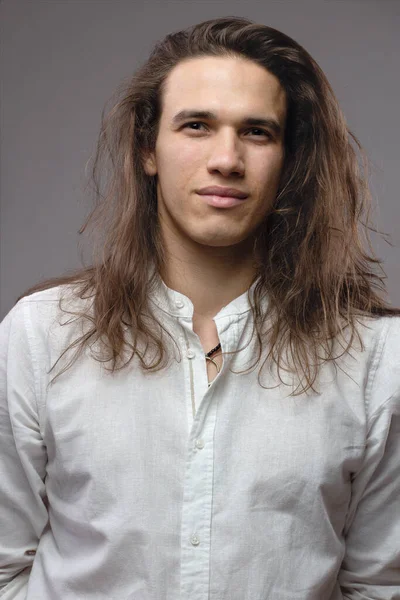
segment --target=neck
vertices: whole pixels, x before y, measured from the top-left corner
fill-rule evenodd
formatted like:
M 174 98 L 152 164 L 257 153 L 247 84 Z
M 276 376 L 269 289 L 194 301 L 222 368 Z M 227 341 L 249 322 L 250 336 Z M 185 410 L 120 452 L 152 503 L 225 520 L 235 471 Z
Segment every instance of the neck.
M 205 323 L 212 320 L 215 315 L 225 306 L 248 290 L 257 275 L 252 265 L 245 262 L 233 265 L 228 263 L 224 264 L 217 261 L 209 264 L 202 262 L 201 264 L 182 261 L 173 261 L 161 276 L 165 284 L 170 288 L 181 293 L 190 299 L 194 307 L 194 319 L 198 323 Z

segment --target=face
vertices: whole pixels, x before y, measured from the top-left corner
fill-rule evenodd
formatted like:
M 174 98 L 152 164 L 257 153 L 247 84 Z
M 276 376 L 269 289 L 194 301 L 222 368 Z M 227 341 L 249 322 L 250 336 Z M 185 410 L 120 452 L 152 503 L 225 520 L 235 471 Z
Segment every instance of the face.
M 147 175 L 157 175 L 158 214 L 164 241 L 169 250 L 180 248 L 215 253 L 241 256 L 252 247 L 252 236 L 272 206 L 278 189 L 284 158 L 284 133 L 286 117 L 286 95 L 277 78 L 262 67 L 247 59 L 226 57 L 200 57 L 180 62 L 168 75 L 162 101 L 162 110 L 155 152 L 147 157 L 144 165 Z M 210 206 L 197 191 L 209 186 L 231 187 L 246 193 L 247 197 L 238 204 L 229 208 Z M 177 119 L 183 110 L 194 114 Z M 194 113 L 208 112 L 200 117 Z

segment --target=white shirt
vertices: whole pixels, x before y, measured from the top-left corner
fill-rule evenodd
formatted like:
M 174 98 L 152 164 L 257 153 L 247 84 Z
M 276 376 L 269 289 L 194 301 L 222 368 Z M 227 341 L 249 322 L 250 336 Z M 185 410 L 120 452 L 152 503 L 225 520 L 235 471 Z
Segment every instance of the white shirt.
M 9 312 L 0 326 L 0 600 L 340 600 L 400 600 L 400 318 L 363 319 L 370 326 L 359 328 L 366 350 L 356 349 L 338 361 L 337 376 L 332 363 L 325 363 L 315 384 L 320 393 L 289 397 L 294 388 L 282 385 L 266 363 L 258 382 L 259 366 L 244 375 L 230 372 L 248 369 L 258 356 L 256 335 L 240 354 L 224 356 L 223 368 L 208 388 L 206 362 L 199 337 L 192 330 L 193 303 L 185 296 L 169 288 L 161 280 L 152 298 L 155 314 L 174 337 L 182 353 L 167 369 L 154 373 L 140 371 L 137 357 L 124 369 L 111 374 L 90 356 L 90 347 L 51 387 L 46 384 L 72 359 L 74 349 L 51 374 L 46 373 L 65 348 L 84 332 L 79 321 L 60 326 L 74 317 L 58 311 L 59 292 L 69 289 L 64 285 L 23 298 Z M 223 308 L 214 319 L 224 353 L 246 345 L 252 333 L 252 315 L 246 292 Z

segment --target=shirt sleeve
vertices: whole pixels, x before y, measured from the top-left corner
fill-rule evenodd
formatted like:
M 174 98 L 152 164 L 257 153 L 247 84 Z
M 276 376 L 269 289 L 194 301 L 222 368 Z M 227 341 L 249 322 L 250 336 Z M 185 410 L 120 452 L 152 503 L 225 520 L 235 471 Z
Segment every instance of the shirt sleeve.
M 367 423 L 367 439 L 363 464 L 359 471 L 354 474 L 352 482 L 352 495 L 345 528 L 346 549 L 338 579 L 344 598 L 348 600 L 400 600 L 400 334 L 399 319 L 395 317 L 387 317 L 371 366 L 365 393 L 368 418 Z
M 0 324 L 0 596 L 1 600 L 19 600 L 25 598 L 28 581 L 38 542 L 48 520 L 45 493 L 46 451 L 40 431 L 37 403 L 37 386 L 34 363 L 37 359 L 32 351 L 34 341 L 27 328 L 29 303 L 22 300 L 13 307 Z

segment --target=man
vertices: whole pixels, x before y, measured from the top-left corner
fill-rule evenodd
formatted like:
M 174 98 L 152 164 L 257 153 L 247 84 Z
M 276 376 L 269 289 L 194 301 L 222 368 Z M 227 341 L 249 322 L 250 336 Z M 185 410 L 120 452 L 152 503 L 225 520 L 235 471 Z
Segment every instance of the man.
M 369 284 L 368 256 L 361 249 L 355 224 L 365 201 L 343 117 L 322 71 L 300 45 L 276 30 L 236 17 L 206 22 L 165 38 L 134 77 L 101 133 L 111 132 L 114 175 L 105 197 L 104 214 L 109 215 L 108 231 L 99 263 L 72 276 L 37 285 L 21 297 L 1 324 L 0 389 L 1 447 L 0 514 L 1 522 L 0 573 L 1 599 L 152 599 L 284 600 L 400 599 L 399 438 L 400 409 L 399 310 L 387 306 Z M 157 369 L 166 349 L 151 322 L 160 325 L 180 350 L 181 359 Z M 248 366 L 265 348 L 270 359 L 264 386 Z M 51 380 L 50 372 L 78 342 L 80 352 Z M 149 340 L 154 342 L 162 357 L 149 366 L 144 360 Z M 295 384 L 303 371 L 306 385 L 296 394 Z

